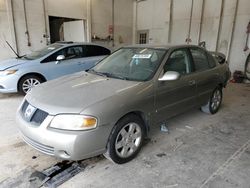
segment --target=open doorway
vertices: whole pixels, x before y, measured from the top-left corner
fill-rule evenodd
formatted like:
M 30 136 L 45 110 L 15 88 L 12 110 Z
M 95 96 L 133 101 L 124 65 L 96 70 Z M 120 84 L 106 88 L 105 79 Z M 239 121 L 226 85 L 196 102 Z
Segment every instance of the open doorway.
M 53 43 L 57 41 L 66 41 L 81 42 L 85 42 L 86 40 L 86 36 L 85 21 L 80 19 L 78 19 L 59 17 L 49 16 L 50 36 L 51 43 Z

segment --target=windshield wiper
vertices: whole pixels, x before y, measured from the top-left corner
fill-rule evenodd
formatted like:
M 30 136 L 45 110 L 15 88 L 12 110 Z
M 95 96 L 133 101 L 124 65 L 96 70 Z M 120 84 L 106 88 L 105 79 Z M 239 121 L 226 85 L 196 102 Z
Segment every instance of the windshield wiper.
M 124 80 L 128 80 L 128 78 L 116 75 L 111 73 L 105 72 L 99 72 L 92 69 L 91 69 L 86 72 L 91 72 L 98 75 L 106 77 L 115 78 L 116 78 Z
M 105 73 L 108 77 L 121 79 L 124 80 L 128 80 L 128 78 L 121 76 L 116 75 L 111 73 Z
M 108 77 L 107 74 L 93 70 L 94 69 L 91 69 L 86 72 L 91 72 L 97 75 L 104 76 L 104 77 Z

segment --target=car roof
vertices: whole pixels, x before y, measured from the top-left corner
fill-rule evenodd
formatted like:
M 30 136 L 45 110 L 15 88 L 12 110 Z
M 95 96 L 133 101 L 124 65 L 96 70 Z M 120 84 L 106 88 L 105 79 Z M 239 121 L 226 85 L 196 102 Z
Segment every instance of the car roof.
M 81 45 L 94 45 L 104 47 L 108 49 L 109 48 L 103 45 L 98 44 L 89 42 L 79 42 L 65 41 L 58 41 L 54 43 L 56 43 L 64 46 L 68 46 Z
M 183 45 L 177 44 L 179 45 L 171 44 L 164 45 L 150 44 L 137 44 L 133 45 L 125 46 L 125 48 L 148 48 L 159 49 L 163 49 L 167 50 L 171 48 L 178 48 L 193 47 L 197 47 L 201 48 L 201 47 L 197 45 L 193 45 L 181 44 Z

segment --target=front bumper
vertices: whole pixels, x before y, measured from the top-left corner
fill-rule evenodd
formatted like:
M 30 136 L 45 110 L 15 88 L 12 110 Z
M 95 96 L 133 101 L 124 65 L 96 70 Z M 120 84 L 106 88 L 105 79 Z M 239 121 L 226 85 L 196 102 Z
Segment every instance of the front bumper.
M 18 76 L 13 74 L 14 75 L 0 76 L 0 93 L 15 93 L 19 90 L 17 90 L 17 85 L 19 78 Z
M 106 146 L 110 132 L 111 132 L 112 126 L 99 126 L 95 129 L 86 131 L 68 131 L 53 129 L 48 127 L 53 117 L 49 115 L 43 122 L 42 124 L 38 126 L 32 123 L 25 120 L 20 110 L 17 113 L 17 121 L 19 125 L 19 129 L 23 136 L 23 140 L 34 148 L 43 153 L 63 159 L 68 160 L 80 160 L 95 156 L 104 153 L 106 150 Z

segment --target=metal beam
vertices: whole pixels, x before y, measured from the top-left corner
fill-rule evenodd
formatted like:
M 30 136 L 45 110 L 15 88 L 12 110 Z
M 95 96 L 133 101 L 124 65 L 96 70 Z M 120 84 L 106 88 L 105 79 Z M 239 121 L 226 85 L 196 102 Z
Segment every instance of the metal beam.
M 114 10 L 115 12 L 114 0 L 112 0 L 112 36 L 113 38 L 112 43 L 112 47 L 116 46 L 115 45 L 115 35 L 114 37 L 115 34 L 114 29 L 115 31 L 114 25 L 115 27 L 115 15 Z
M 7 8 L 8 18 L 10 25 L 10 30 L 12 38 L 12 42 L 11 42 L 13 47 L 16 51 L 18 55 L 19 54 L 19 50 L 18 46 L 17 35 L 16 29 L 15 18 L 13 7 L 13 0 L 5 0 L 6 8 Z
M 227 52 L 226 59 L 228 62 L 229 56 L 230 58 L 231 49 L 233 38 L 235 27 L 236 18 L 238 10 L 238 8 L 239 0 L 236 0 L 236 4 L 235 7 L 233 20 L 232 25 L 232 27 L 229 38 L 229 42 Z
M 169 21 L 168 36 L 168 43 L 171 43 L 172 27 L 173 21 L 172 19 L 174 18 L 172 18 L 173 10 L 173 0 L 170 0 L 170 6 L 169 17 Z
M 205 0 L 202 0 L 201 13 L 200 21 L 199 25 L 198 38 L 197 43 L 198 45 L 201 41 L 200 42 L 202 29 L 203 24 L 204 12 L 205 4 Z
M 191 8 L 190 12 L 189 25 L 187 37 L 186 41 L 188 45 L 191 41 L 190 35 L 191 33 L 192 22 L 193 8 L 193 2 L 195 1 L 191 0 Z
M 221 0 L 221 6 L 219 20 L 219 24 L 217 34 L 216 44 L 216 48 L 215 50 L 217 53 L 219 44 L 220 38 L 220 36 L 222 24 L 222 18 L 224 10 L 224 0 Z

